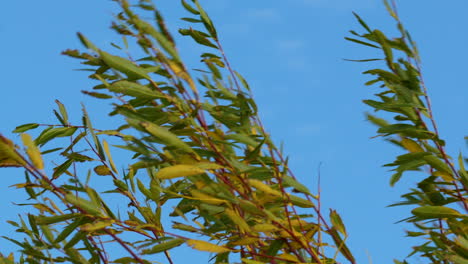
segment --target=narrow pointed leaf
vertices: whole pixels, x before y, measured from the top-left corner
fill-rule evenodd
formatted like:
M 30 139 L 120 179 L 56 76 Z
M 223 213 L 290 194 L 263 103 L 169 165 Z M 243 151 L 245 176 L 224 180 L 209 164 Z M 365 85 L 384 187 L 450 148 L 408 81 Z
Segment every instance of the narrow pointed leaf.
M 185 242 L 185 240 L 183 239 L 178 238 L 174 238 L 172 239 L 167 241 L 161 242 L 161 243 L 157 245 L 152 247 L 153 248 L 143 250 L 142 252 L 144 255 L 153 254 L 165 251 L 179 246 Z
M 199 240 L 190 239 L 186 241 L 187 245 L 188 245 L 194 249 L 202 251 L 205 251 L 213 253 L 222 253 L 230 251 L 231 250 L 225 247 L 216 245 L 205 241 Z

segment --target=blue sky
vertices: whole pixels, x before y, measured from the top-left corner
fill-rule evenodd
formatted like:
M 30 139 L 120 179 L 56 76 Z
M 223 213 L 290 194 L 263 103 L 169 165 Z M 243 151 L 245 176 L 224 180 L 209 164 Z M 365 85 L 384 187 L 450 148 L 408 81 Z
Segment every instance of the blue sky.
M 296 175 L 312 189 L 316 189 L 317 167 L 321 161 L 322 193 L 324 205 L 337 209 L 343 217 L 350 235 L 349 244 L 359 263 L 378 263 L 390 263 L 393 258 L 402 258 L 411 251 L 412 240 L 403 237 L 406 226 L 393 223 L 409 215 L 409 208 L 384 208 L 388 205 L 399 200 L 399 195 L 420 178 L 416 174 L 406 178 L 393 189 L 388 186 L 389 172 L 380 165 L 390 162 L 399 151 L 378 139 L 371 139 L 376 129 L 364 120 L 364 112 L 370 110 L 360 101 L 371 96 L 375 91 L 362 85 L 367 78 L 359 74 L 371 65 L 346 62 L 342 58 L 357 59 L 375 57 L 374 51 L 347 42 L 343 39 L 350 29 L 360 30 L 350 11 L 356 11 L 372 26 L 395 33 L 393 22 L 386 14 L 380 0 L 292 0 L 286 1 L 206 0 L 201 2 L 216 24 L 225 50 L 234 68 L 244 75 L 253 89 L 265 125 L 278 143 L 282 141 Z M 82 48 L 74 33 L 81 31 L 98 46 L 110 49 L 109 41 L 119 41 L 108 28 L 113 14 L 117 11 L 115 4 L 106 0 L 88 0 L 72 1 L 50 0 L 46 1 L 5 1 L 0 19 L 0 33 L 3 37 L 0 43 L 2 86 L 1 123 L 0 133 L 19 140 L 9 132 L 17 125 L 32 122 L 55 123 L 52 111 L 55 99 L 63 101 L 77 122 L 80 116 L 81 102 L 85 103 L 95 123 L 104 126 L 112 126 L 105 114 L 108 109 L 100 102 L 79 93 L 92 87 L 85 73 L 72 70 L 81 67 L 75 60 L 59 55 L 66 48 Z M 468 96 L 465 79 L 468 59 L 467 42 L 468 4 L 467 0 L 453 0 L 442 5 L 440 1 L 415 0 L 399 2 L 400 15 L 417 42 L 423 59 L 424 72 L 442 137 L 447 140 L 449 153 L 453 156 L 467 149 L 463 138 L 466 134 L 466 100 Z M 8 219 L 14 219 L 22 209 L 12 205 L 10 201 L 22 202 L 22 195 L 9 186 L 22 180 L 22 171 L 4 168 L 1 173 L 0 196 L 4 202 L 0 204 L 0 229 L 3 235 L 12 236 L 15 231 L 3 223 Z M 183 13 L 177 1 L 157 1 L 173 33 L 183 24 L 178 19 Z M 181 42 L 180 48 L 182 55 L 196 67 L 196 58 L 189 42 Z M 179 263 L 187 263 L 189 253 L 175 255 Z M 3 253 L 14 248 L 0 240 L 0 247 Z M 198 263 L 207 263 L 202 257 Z M 424 263 L 418 259 L 413 263 Z

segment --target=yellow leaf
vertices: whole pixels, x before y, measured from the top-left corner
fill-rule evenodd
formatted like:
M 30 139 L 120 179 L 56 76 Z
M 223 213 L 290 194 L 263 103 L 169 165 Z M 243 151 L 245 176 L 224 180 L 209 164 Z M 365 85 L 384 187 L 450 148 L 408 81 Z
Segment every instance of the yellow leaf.
M 220 204 L 227 203 L 227 201 L 225 200 L 219 199 L 206 194 L 201 192 L 197 190 L 191 190 L 191 195 L 195 198 L 208 204 L 218 205 Z
M 34 142 L 32 138 L 29 134 L 25 133 L 21 133 L 21 137 L 23 144 L 27 147 L 26 152 L 28 155 L 31 161 L 36 168 L 41 170 L 45 167 L 44 166 L 43 160 L 39 149 Z
M 235 211 L 229 208 L 226 208 L 225 210 L 225 214 L 243 231 L 250 231 L 250 227 L 244 219 Z
M 194 93 L 198 93 L 197 92 L 195 84 L 190 76 L 186 71 L 185 69 L 181 67 L 176 63 L 170 60 L 168 60 L 167 63 L 168 63 L 168 67 L 173 71 L 175 75 L 184 80 L 188 83 L 191 89 Z
M 160 170 L 156 173 L 156 177 L 160 179 L 169 179 L 181 177 L 186 177 L 201 174 L 205 172 L 205 170 L 193 165 L 187 165 L 182 164 L 178 165 L 175 165 L 170 167 L 166 167 Z
M 101 176 L 110 175 L 112 175 L 111 171 L 107 166 L 103 165 L 99 165 L 94 168 L 95 173 Z
M 230 243 L 233 245 L 236 246 L 243 246 L 253 244 L 260 240 L 258 239 L 260 238 L 252 237 L 244 237 L 236 241 Z
M 272 189 L 271 187 L 258 180 L 252 179 L 249 180 L 250 185 L 259 190 L 265 193 L 270 194 L 274 196 L 278 196 L 281 197 L 282 195 L 280 191 Z
M 299 262 L 298 258 L 296 256 L 289 254 L 284 253 L 277 256 L 277 257 L 288 260 L 288 261 L 297 262 L 295 263 Z
M 105 221 L 98 222 L 92 223 L 87 223 L 80 226 L 81 231 L 90 232 L 100 230 L 112 225 L 115 221 L 113 220 L 107 220 Z
M 440 171 L 436 171 L 432 174 L 435 176 L 439 176 L 440 177 L 447 182 L 450 182 L 454 181 L 453 175 L 449 173 Z
M 242 258 L 243 263 L 248 264 L 266 264 L 263 262 L 261 262 L 253 260 Z
M 413 153 L 418 152 L 424 152 L 424 151 L 418 143 L 413 140 L 407 138 L 403 138 L 401 142 L 402 145 L 409 151 Z
M 27 163 L 15 152 L 15 147 L 13 142 L 6 138 L 1 135 L 0 136 L 0 167 L 21 167 Z
M 277 231 L 278 229 L 277 227 L 271 224 L 258 224 L 254 226 L 253 225 L 253 229 L 258 232 L 270 232 Z
M 108 156 L 109 162 L 109 163 L 111 166 L 112 172 L 113 170 L 116 174 L 117 172 L 117 170 L 113 161 L 112 156 L 111 156 L 109 147 L 108 143 L 104 140 L 103 141 L 103 146 L 107 156 Z
M 53 214 L 55 214 L 55 212 L 50 208 L 44 204 L 39 203 L 32 205 L 41 212 L 41 213 L 46 212 Z
M 188 245 L 194 249 L 202 251 L 205 251 L 215 253 L 222 253 L 230 251 L 231 250 L 225 247 L 216 245 L 205 241 L 199 240 L 190 239 L 186 241 L 187 245 Z

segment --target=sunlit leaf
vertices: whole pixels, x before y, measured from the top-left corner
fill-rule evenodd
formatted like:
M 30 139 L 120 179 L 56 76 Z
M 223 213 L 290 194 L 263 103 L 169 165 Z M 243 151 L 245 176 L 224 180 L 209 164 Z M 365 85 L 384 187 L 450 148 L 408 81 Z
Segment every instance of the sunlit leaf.
M 179 246 L 185 242 L 185 240 L 184 239 L 176 238 L 172 238 L 172 239 L 165 241 L 162 242 L 152 247 L 153 248 L 143 250 L 142 253 L 146 255 L 151 254 L 153 254 L 165 251 Z
M 412 210 L 412 213 L 417 216 L 424 219 L 439 218 L 453 218 L 460 217 L 464 216 L 457 211 L 457 210 L 450 208 L 442 206 L 421 206 L 423 207 L 419 207 Z
M 186 241 L 187 245 L 188 245 L 194 249 L 202 251 L 205 251 L 215 253 L 221 253 L 230 251 L 231 250 L 225 247 L 216 245 L 205 241 L 199 240 L 190 239 Z
M 33 164 L 36 168 L 42 170 L 44 167 L 44 163 L 39 149 L 34 142 L 32 138 L 29 134 L 23 133 L 22 132 L 21 137 L 24 145 L 27 147 L 26 152 L 28 154 L 29 158 Z
M 16 127 L 14 131 L 13 129 L 13 133 L 20 133 L 39 127 L 39 124 L 34 123 L 31 123 L 22 125 Z

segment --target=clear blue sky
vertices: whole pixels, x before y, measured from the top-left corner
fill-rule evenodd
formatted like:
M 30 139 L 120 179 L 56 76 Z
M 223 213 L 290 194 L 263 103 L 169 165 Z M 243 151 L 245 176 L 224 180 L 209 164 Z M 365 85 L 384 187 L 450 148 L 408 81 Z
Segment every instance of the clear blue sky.
M 403 258 L 411 249 L 412 241 L 403 237 L 406 226 L 393 223 L 408 216 L 409 208 L 384 208 L 397 200 L 401 194 L 419 178 L 415 175 L 406 178 L 393 189 L 388 186 L 389 172 L 380 165 L 390 162 L 399 151 L 378 139 L 368 139 L 375 134 L 375 128 L 365 122 L 363 112 L 369 110 L 360 100 L 371 97 L 373 90 L 362 85 L 367 78 L 360 74 L 368 65 L 346 62 L 342 58 L 359 59 L 373 57 L 372 51 L 344 41 L 349 29 L 360 29 L 350 11 L 358 12 L 371 26 L 395 32 L 393 23 L 386 14 L 380 0 L 292 0 L 286 1 L 206 0 L 201 2 L 216 24 L 226 51 L 234 67 L 249 80 L 266 126 L 278 143 L 282 140 L 296 175 L 312 189 L 316 189 L 317 167 L 322 162 L 322 193 L 325 205 L 337 209 L 344 219 L 350 234 L 349 245 L 360 263 L 369 263 L 368 256 L 376 263 L 390 263 L 393 258 Z M 116 13 L 115 4 L 107 0 L 61 0 L 31 1 L 4 1 L 0 18 L 1 89 L 2 93 L 0 133 L 19 140 L 9 132 L 17 125 L 30 122 L 55 123 L 52 112 L 55 98 L 61 100 L 78 122 L 80 115 L 80 102 L 85 103 L 95 123 L 103 126 L 110 125 L 101 102 L 82 95 L 79 90 L 88 90 L 92 84 L 83 72 L 72 71 L 80 67 L 76 61 L 60 55 L 61 50 L 81 47 L 74 33 L 80 31 L 102 48 L 111 47 L 107 44 L 117 38 L 108 28 L 112 17 Z M 468 0 L 454 0 L 445 3 L 429 0 L 399 1 L 400 15 L 419 46 L 423 60 L 424 72 L 442 136 L 447 140 L 449 152 L 453 157 L 466 150 L 465 143 L 468 90 L 466 84 L 468 53 L 467 48 Z M 22 180 L 22 171 L 13 169 L 0 170 L 1 183 L 0 188 L 0 226 L 1 234 L 11 236 L 15 231 L 3 222 L 8 219 L 15 219 L 18 212 L 24 209 L 12 205 L 10 201 L 23 202 L 17 190 L 7 187 Z M 180 27 L 181 9 L 177 1 L 157 1 L 173 32 Z M 194 261 L 190 253 L 180 253 L 175 256 L 178 263 L 207 263 L 206 254 Z M 188 44 L 181 44 L 180 49 L 186 59 L 196 62 Z M 4 241 L 0 241 L 0 250 L 5 253 L 14 247 Z

